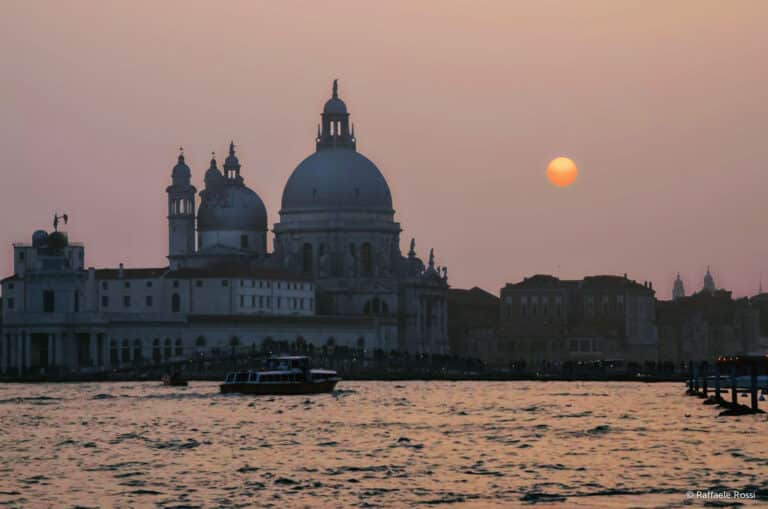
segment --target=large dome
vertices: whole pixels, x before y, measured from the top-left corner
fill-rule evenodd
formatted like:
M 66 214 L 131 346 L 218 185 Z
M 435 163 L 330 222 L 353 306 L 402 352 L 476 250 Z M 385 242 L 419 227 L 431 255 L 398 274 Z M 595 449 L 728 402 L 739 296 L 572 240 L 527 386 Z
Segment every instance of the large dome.
M 267 213 L 264 203 L 256 193 L 242 184 L 228 185 L 224 184 L 221 188 L 206 191 L 198 208 L 197 225 L 199 230 L 267 230 Z
M 375 164 L 352 148 L 332 148 L 317 151 L 300 163 L 290 176 L 283 192 L 281 213 L 294 211 L 313 210 L 357 210 L 393 213 L 391 193 L 384 177 Z

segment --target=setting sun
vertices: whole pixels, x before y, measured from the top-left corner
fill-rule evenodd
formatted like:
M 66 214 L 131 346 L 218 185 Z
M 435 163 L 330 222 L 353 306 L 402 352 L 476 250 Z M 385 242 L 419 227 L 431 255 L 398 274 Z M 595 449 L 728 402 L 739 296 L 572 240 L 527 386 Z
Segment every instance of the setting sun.
M 567 157 L 557 157 L 550 162 L 546 170 L 549 181 L 554 185 L 558 187 L 566 187 L 572 184 L 578 175 L 578 170 L 573 160 Z

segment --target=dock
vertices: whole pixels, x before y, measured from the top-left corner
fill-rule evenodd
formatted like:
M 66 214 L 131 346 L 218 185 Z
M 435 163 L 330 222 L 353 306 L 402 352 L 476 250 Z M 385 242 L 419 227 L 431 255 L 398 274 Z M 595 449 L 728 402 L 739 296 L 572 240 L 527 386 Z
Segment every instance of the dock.
M 768 390 L 768 355 L 735 355 L 731 356 L 720 356 L 712 365 L 705 361 L 699 363 L 689 362 L 686 394 L 704 399 L 704 405 L 718 405 L 723 408 L 719 415 L 726 416 L 765 413 L 759 406 L 759 401 L 765 399 L 764 395 Z M 738 402 L 739 392 L 750 394 L 750 405 L 745 405 Z M 730 399 L 722 397 L 725 392 L 730 392 Z M 758 391 L 763 391 L 759 397 Z

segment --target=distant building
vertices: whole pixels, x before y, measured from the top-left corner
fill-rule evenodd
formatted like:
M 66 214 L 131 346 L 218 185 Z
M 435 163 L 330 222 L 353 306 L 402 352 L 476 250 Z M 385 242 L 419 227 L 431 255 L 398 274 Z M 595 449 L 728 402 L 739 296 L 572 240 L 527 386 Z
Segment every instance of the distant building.
M 715 284 L 714 279 L 710 271 L 710 267 L 707 265 L 707 271 L 704 277 L 702 290 L 711 294 L 715 292 L 717 289 Z
M 550 275 L 536 275 L 514 284 L 507 284 L 501 291 L 499 355 L 508 361 L 557 362 L 604 359 L 657 360 L 658 354 L 654 292 L 650 283 L 640 284 L 626 277 L 605 275 L 585 277 L 581 280 L 562 280 Z
M 448 333 L 451 354 L 468 358 L 477 358 L 489 364 L 498 364 L 498 346 L 499 310 L 500 298 L 478 287 L 474 287 L 470 289 L 450 289 L 447 294 L 448 312 Z
M 670 301 L 658 302 L 657 307 L 659 330 L 660 352 L 662 359 L 677 362 L 713 360 L 720 355 L 727 355 L 752 353 L 760 348 L 760 308 L 751 305 L 748 299 L 733 299 L 730 291 L 720 290 L 711 291 L 703 290 L 690 296 Z
M 754 309 L 760 312 L 760 335 L 764 340 L 768 340 L 768 293 L 764 293 L 761 291 L 750 299 L 750 303 Z M 762 291 L 762 284 L 761 289 Z
M 255 347 L 281 340 L 314 347 L 336 344 L 372 352 L 377 349 L 429 354 L 448 354 L 447 309 L 447 269 L 436 266 L 433 250 L 426 264 L 416 255 L 414 240 L 405 256 L 400 251 L 400 225 L 394 218 L 393 200 L 386 180 L 375 164 L 357 151 L 357 139 L 335 81 L 331 97 L 324 106 L 313 152 L 295 168 L 284 187 L 278 221 L 274 226 L 274 252 L 267 252 L 267 211 L 259 195 L 245 184 L 233 142 L 222 168 L 212 157 L 196 207 L 196 192 L 183 151 L 173 169 L 167 191 L 168 267 L 85 269 L 85 246 L 69 242 L 65 232 L 35 231 L 31 244 L 14 244 L 14 274 L 3 280 L 2 331 L 0 335 L 0 373 L 74 372 L 103 369 L 184 358 L 201 351 L 242 346 Z
M 680 298 L 685 297 L 685 292 L 684 285 L 679 273 L 678 273 L 673 285 L 672 300 L 676 300 Z

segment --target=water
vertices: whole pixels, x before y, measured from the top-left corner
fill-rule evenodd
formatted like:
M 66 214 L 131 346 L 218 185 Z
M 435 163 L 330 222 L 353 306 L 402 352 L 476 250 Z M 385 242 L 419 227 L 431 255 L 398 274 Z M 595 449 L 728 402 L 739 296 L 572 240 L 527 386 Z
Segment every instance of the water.
M 310 397 L 255 397 L 218 394 L 218 384 L 193 381 L 187 389 L 144 383 L 0 385 L 0 505 L 31 507 L 494 507 L 681 507 L 688 504 L 686 490 L 729 489 L 757 492 L 758 499 L 768 500 L 768 421 L 765 415 L 719 418 L 715 407 L 701 405 L 700 399 L 683 396 L 683 384 L 527 382 L 342 382 L 335 394 Z

